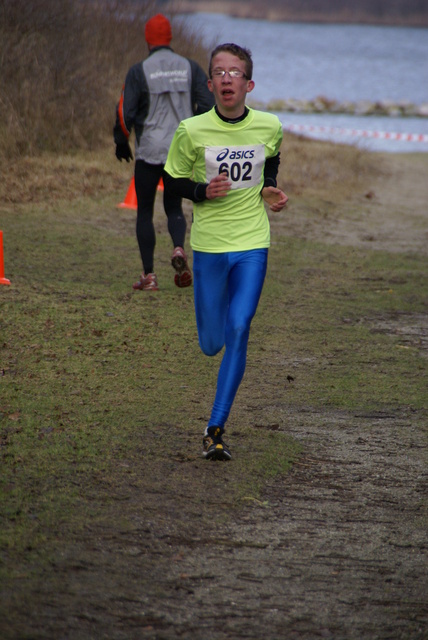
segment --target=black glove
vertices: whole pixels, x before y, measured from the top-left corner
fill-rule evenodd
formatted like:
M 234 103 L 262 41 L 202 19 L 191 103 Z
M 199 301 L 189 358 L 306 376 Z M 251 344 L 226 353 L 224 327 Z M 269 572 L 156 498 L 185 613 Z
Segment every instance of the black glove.
M 119 161 L 126 160 L 129 164 L 129 161 L 133 159 L 133 157 L 132 152 L 128 143 L 124 143 L 120 143 L 116 145 L 116 156 Z

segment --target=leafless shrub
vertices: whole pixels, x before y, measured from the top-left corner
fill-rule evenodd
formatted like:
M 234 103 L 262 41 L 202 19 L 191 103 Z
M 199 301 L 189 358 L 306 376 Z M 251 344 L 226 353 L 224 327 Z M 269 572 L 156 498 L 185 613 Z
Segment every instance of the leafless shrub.
M 97 148 L 110 135 L 114 121 L 114 110 L 128 67 L 148 55 L 144 36 L 144 23 L 156 11 L 155 0 L 143 0 L 137 3 L 124 0 L 101 1 L 75 0 L 0 0 L 0 155 L 2 159 L 48 151 L 67 153 L 73 150 Z M 173 46 L 178 52 L 198 60 L 206 67 L 207 55 L 199 38 L 178 26 L 174 31 Z

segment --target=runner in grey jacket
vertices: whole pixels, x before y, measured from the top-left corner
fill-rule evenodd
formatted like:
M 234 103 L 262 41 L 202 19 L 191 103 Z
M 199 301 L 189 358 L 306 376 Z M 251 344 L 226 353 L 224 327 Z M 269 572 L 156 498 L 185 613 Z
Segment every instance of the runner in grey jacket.
M 158 290 L 158 285 L 153 263 L 156 239 L 153 221 L 154 203 L 158 184 L 162 176 L 170 143 L 180 121 L 208 110 L 213 106 L 212 93 L 208 90 L 206 74 L 196 62 L 175 53 L 169 46 L 172 36 L 170 22 L 159 13 L 146 23 L 145 34 L 149 49 L 149 56 L 142 62 L 135 64 L 129 69 L 116 111 L 116 123 L 114 129 L 117 159 L 129 161 L 133 158 L 128 139 L 133 128 L 135 133 L 135 186 L 138 206 L 136 232 L 143 268 L 140 280 L 133 285 L 134 289 L 147 290 Z M 184 243 L 186 231 L 186 221 L 183 214 L 181 198 L 170 194 L 167 187 L 164 191 L 164 206 L 168 221 L 168 228 L 174 247 L 171 262 L 176 271 L 175 284 L 180 287 L 192 285 L 192 277 L 184 250 Z

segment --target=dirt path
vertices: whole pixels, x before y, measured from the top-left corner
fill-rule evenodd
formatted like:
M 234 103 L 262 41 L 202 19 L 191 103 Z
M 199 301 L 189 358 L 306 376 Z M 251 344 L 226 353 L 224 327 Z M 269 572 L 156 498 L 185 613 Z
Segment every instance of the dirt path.
M 200 614 L 193 622 L 191 634 L 185 637 L 297 639 L 330 638 L 362 639 L 427 638 L 426 519 L 422 510 L 422 500 L 426 491 L 426 450 L 420 443 L 420 425 L 409 415 L 391 415 L 353 416 L 344 414 L 308 413 L 302 421 L 302 415 L 288 416 L 287 430 L 304 444 L 306 454 L 284 482 L 275 483 L 265 494 L 266 505 L 254 505 L 227 532 L 228 543 L 194 553 L 180 564 L 180 572 L 192 577 L 181 582 L 192 584 L 191 599 L 202 604 L 208 594 L 216 604 L 213 610 Z M 218 631 L 204 636 L 198 625 Z M 221 569 L 214 571 L 215 558 L 221 558 Z
M 142 638 L 208 640 L 277 639 L 420 640 L 427 639 L 427 611 L 426 454 L 422 433 L 426 425 L 426 417 L 404 412 L 361 415 L 309 411 L 292 414 L 284 407 L 284 428 L 303 444 L 305 452 L 289 476 L 268 486 L 260 501 L 249 501 L 248 508 L 226 519 L 229 524 L 208 524 L 210 510 L 227 513 L 226 469 L 189 458 L 181 460 L 181 477 L 187 478 L 175 495 L 166 490 L 163 474 L 169 470 L 165 467 L 150 475 L 152 482 L 145 492 L 125 485 L 118 488 L 104 523 L 88 527 L 63 554 L 53 560 L 48 582 L 41 577 L 38 592 L 29 594 L 28 614 L 36 633 L 28 635 L 27 624 L 15 623 L 13 638 L 138 640 Z M 202 505 L 194 490 L 195 484 L 205 489 L 207 500 Z M 119 509 L 124 522 L 117 521 Z
M 278 224 L 284 228 L 288 234 L 311 240 L 319 240 L 331 244 L 337 244 L 393 252 L 417 252 L 426 254 L 428 245 L 428 183 L 426 174 L 427 168 L 424 154 L 409 156 L 405 163 L 401 162 L 402 154 L 389 154 L 382 157 L 382 176 L 374 179 L 359 193 L 353 195 L 347 207 L 346 216 L 342 214 L 341 210 L 326 203 L 325 210 L 321 216 L 318 209 L 312 212 L 309 206 L 305 215 L 300 212 L 298 217 L 278 219 Z

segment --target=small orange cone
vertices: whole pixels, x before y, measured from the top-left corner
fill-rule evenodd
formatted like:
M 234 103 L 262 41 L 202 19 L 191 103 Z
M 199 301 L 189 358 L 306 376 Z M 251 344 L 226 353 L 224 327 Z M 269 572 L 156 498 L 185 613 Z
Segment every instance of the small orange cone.
M 11 284 L 9 280 L 8 279 L 4 277 L 4 264 L 3 243 L 3 233 L 4 232 L 0 231 L 0 284 L 6 285 L 10 285 Z
M 126 208 L 137 209 L 137 200 L 135 188 L 135 179 L 136 178 L 132 177 L 126 196 L 124 201 L 117 206 L 121 208 Z M 160 192 L 164 190 L 164 186 L 162 177 L 161 177 L 157 188 Z
M 123 208 L 137 209 L 137 200 L 135 188 L 135 181 L 134 177 L 132 177 L 126 196 L 124 201 L 117 206 Z

